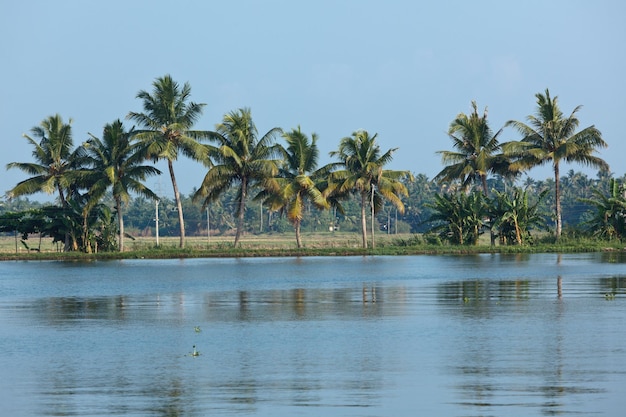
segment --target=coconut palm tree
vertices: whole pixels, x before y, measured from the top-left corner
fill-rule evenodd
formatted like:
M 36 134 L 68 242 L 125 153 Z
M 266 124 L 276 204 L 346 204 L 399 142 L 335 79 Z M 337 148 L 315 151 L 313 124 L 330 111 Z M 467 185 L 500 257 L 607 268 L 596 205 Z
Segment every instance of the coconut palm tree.
M 448 134 L 453 142 L 454 151 L 439 151 L 445 168 L 436 175 L 434 179 L 441 182 L 461 181 L 464 189 L 475 183 L 481 185 L 484 196 L 488 196 L 487 175 L 493 173 L 508 176 L 513 174 L 509 169 L 509 160 L 501 153 L 499 137 L 503 129 L 499 130 L 494 134 L 487 121 L 487 108 L 481 117 L 478 112 L 476 102 L 472 101 L 472 113 L 468 115 L 461 113 L 450 123 Z
M 536 114 L 527 117 L 529 124 L 513 120 L 507 122 L 505 126 L 511 126 L 519 132 L 523 137 L 520 141 L 513 141 L 502 145 L 506 154 L 515 159 L 511 166 L 513 170 L 525 170 L 548 163 L 552 163 L 555 185 L 555 195 L 556 239 L 560 238 L 562 230 L 562 220 L 560 178 L 560 162 L 576 162 L 602 169 L 608 169 L 608 164 L 600 158 L 594 155 L 598 148 L 604 148 L 608 145 L 602 138 L 600 131 L 592 125 L 578 132 L 579 121 L 576 115 L 582 106 L 577 106 L 568 117 L 564 116 L 559 106 L 557 97 L 551 98 L 549 90 L 545 89 L 545 94 L 536 93 L 537 105 Z
M 400 213 L 404 213 L 404 205 L 401 200 L 401 196 L 408 196 L 407 187 L 401 181 L 405 179 L 413 179 L 412 173 L 405 171 L 383 170 L 384 166 L 391 162 L 393 153 L 397 148 L 391 149 L 382 154 L 379 146 L 376 142 L 377 133 L 372 136 L 364 130 L 354 131 L 350 137 L 345 137 L 341 140 L 337 151 L 330 152 L 330 156 L 338 157 L 340 162 L 330 166 L 342 168 L 329 175 L 331 184 L 325 192 L 329 195 L 336 193 L 342 194 L 353 193 L 360 196 L 362 243 L 363 248 L 367 248 L 366 208 L 369 200 L 374 214 L 383 207 L 383 200 L 387 200 L 395 206 Z
M 317 209 L 329 208 L 330 204 L 318 187 L 320 181 L 325 180 L 330 170 L 330 165 L 317 169 L 319 154 L 317 143 L 317 136 L 314 132 L 309 139 L 299 127 L 283 134 L 283 137 L 288 144 L 284 152 L 284 162 L 280 168 L 278 176 L 266 182 L 265 200 L 272 210 L 284 210 L 287 218 L 292 224 L 295 230 L 297 247 L 302 248 L 300 227 L 304 215 L 306 202 L 310 201 Z
M 140 124 L 142 128 L 136 132 L 136 137 L 146 145 L 147 156 L 155 161 L 163 159 L 167 160 L 168 168 L 172 184 L 177 208 L 180 231 L 180 248 L 184 247 L 185 241 L 185 232 L 183 210 L 179 191 L 174 171 L 173 162 L 177 160 L 180 152 L 186 156 L 198 161 L 206 162 L 207 148 L 197 140 L 207 137 L 208 132 L 191 129 L 202 113 L 203 104 L 190 101 L 191 88 L 188 82 L 181 87 L 169 74 L 154 80 L 152 93 L 142 90 L 135 96 L 142 100 L 144 112 L 129 112 L 127 118 Z
M 64 123 L 61 116 L 57 114 L 44 119 L 39 126 L 32 127 L 31 132 L 37 140 L 25 134 L 23 135 L 34 148 L 32 155 L 36 162 L 12 162 L 6 165 L 7 169 L 16 168 L 28 173 L 31 177 L 18 183 L 15 187 L 7 193 L 10 198 L 42 192 L 49 194 L 58 193 L 59 200 L 63 207 L 67 205 L 66 199 L 67 191 L 76 178 L 74 170 L 78 156 L 74 149 L 71 128 L 72 119 L 68 123 Z
M 148 176 L 158 175 L 162 172 L 155 167 L 143 164 L 145 157 L 145 150 L 142 142 L 132 141 L 134 130 L 126 131 L 120 119 L 104 126 L 102 140 L 90 134 L 91 138 L 85 145 L 89 156 L 92 170 L 92 183 L 89 193 L 89 205 L 96 204 L 110 187 L 111 188 L 118 219 L 118 247 L 120 252 L 124 252 L 124 232 L 123 207 L 129 202 L 131 192 L 154 200 L 159 199 L 157 195 L 142 183 Z
M 236 197 L 236 206 L 237 225 L 234 246 L 238 246 L 243 229 L 246 201 L 251 188 L 262 184 L 266 179 L 276 176 L 280 165 L 281 147 L 274 143 L 275 137 L 283 132 L 279 127 L 272 128 L 259 139 L 257 129 L 252 119 L 251 112 L 249 108 L 242 108 L 224 115 L 222 123 L 218 124 L 214 132 L 209 132 L 209 140 L 216 143 L 216 147 L 207 148 L 213 164 L 205 176 L 199 189 L 194 193 L 193 200 L 197 201 L 202 200 L 204 209 L 210 202 L 216 201 L 228 188 L 236 185 L 238 189 Z
M 61 115 L 57 114 L 44 119 L 39 125 L 31 128 L 32 137 L 24 134 L 24 136 L 34 148 L 32 154 L 35 162 L 12 162 L 6 165 L 7 169 L 17 168 L 33 176 L 20 182 L 6 194 L 11 198 L 43 192 L 50 194 L 57 193 L 63 210 L 69 210 L 68 195 L 81 184 L 81 177 L 86 171 L 82 169 L 82 160 L 85 150 L 81 147 L 74 149 L 71 126 L 72 120 L 64 123 Z M 66 251 L 71 249 L 69 234 L 66 233 L 65 246 Z

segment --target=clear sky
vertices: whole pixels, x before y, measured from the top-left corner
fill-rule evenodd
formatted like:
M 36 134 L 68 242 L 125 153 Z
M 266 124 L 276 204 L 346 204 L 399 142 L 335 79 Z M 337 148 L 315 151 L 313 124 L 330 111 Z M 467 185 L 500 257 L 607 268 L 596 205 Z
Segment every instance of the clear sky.
M 615 0 L 442 1 L 438 2 L 345 0 L 285 1 L 168 1 L 0 0 L 0 141 L 0 195 L 28 176 L 17 169 L 5 171 L 6 163 L 32 161 L 31 149 L 22 135 L 48 116 L 59 112 L 65 120 L 72 118 L 75 145 L 88 138 L 88 132 L 101 136 L 103 126 L 132 111 L 141 111 L 141 101 L 135 98 L 138 90 L 150 90 L 154 79 L 169 73 L 178 83 L 190 82 L 194 101 L 208 104 L 196 128 L 211 130 L 225 113 L 248 106 L 261 135 L 276 126 L 288 129 L 300 126 L 305 133 L 317 132 L 323 163 L 329 162 L 328 152 L 337 148 L 340 139 L 361 128 L 377 134 L 382 149 L 399 148 L 389 168 L 426 174 L 430 179 L 443 168 L 437 151 L 451 149 L 446 130 L 458 112 L 469 113 L 471 100 L 476 100 L 480 109 L 488 106 L 490 124 L 495 131 L 510 119 L 523 120 L 535 110 L 535 94 L 549 88 L 552 95 L 558 95 L 563 112 L 569 114 L 577 104 L 584 105 L 578 115 L 583 128 L 594 123 L 610 147 L 600 153 L 617 177 L 626 173 L 623 119 L 626 112 L 626 2 Z M 199 185 L 206 170 L 202 166 L 183 157 L 174 164 L 182 192 L 187 194 Z M 169 176 L 163 175 L 147 184 L 163 196 L 172 196 Z M 529 172 L 537 180 L 551 176 L 547 167 Z M 505 130 L 501 141 L 520 139 L 514 131 Z M 568 164 L 561 170 L 576 169 L 595 176 L 595 171 Z

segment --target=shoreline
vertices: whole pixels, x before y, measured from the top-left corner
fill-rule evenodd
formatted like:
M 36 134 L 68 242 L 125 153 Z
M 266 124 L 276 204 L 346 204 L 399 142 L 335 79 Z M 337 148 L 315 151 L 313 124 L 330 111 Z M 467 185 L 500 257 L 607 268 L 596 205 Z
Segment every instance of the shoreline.
M 268 257 L 355 256 L 403 256 L 426 255 L 465 255 L 488 254 L 512 254 L 600 252 L 605 253 L 626 253 L 626 248 L 621 245 L 604 243 L 584 244 L 574 244 L 569 242 L 564 244 L 545 244 L 534 246 L 489 246 L 485 245 L 469 246 L 439 246 L 431 245 L 409 246 L 385 246 L 378 248 L 329 247 L 321 248 L 264 248 L 260 247 L 250 248 L 225 248 L 205 249 L 191 248 L 187 249 L 169 248 L 155 248 L 144 250 L 132 250 L 121 252 L 84 253 L 80 252 L 48 252 L 12 253 L 6 252 L 0 253 L 0 261 L 48 261 L 52 260 L 63 261 L 120 260 L 127 259 L 175 259 L 198 258 L 241 258 Z

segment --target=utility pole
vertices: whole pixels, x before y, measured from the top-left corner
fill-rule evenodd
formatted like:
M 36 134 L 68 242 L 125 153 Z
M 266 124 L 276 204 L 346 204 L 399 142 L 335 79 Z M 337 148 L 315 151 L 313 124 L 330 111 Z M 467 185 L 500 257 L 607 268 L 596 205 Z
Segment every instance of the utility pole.
M 398 232 L 398 226 L 397 228 L 398 220 L 398 211 L 396 207 L 395 212 L 395 224 L 394 222 L 395 228 L 395 233 L 397 236 Z
M 371 225 L 372 245 L 372 249 L 375 249 L 374 228 L 374 220 L 375 222 L 374 215 L 374 197 L 375 187 L 372 183 L 371 186 Z
M 159 244 L 159 199 L 156 200 L 155 209 L 156 213 L 155 215 L 156 241 L 156 245 L 158 248 Z

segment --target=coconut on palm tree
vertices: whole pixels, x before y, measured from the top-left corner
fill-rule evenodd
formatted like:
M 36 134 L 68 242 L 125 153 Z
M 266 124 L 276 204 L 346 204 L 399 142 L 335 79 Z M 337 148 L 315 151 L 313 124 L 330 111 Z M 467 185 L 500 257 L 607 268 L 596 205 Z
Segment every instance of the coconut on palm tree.
M 224 115 L 222 123 L 218 124 L 214 132 L 209 132 L 209 140 L 216 143 L 215 147 L 207 147 L 212 163 L 193 199 L 195 201 L 202 200 L 204 209 L 209 203 L 217 200 L 225 191 L 234 186 L 238 187 L 236 198 L 236 206 L 237 225 L 234 246 L 238 246 L 243 231 L 246 203 L 250 189 L 261 184 L 267 179 L 276 176 L 280 165 L 281 147 L 274 143 L 276 136 L 283 131 L 278 127 L 272 128 L 260 138 L 252 118 L 250 109 L 244 108 Z
M 111 187 L 118 220 L 118 245 L 120 253 L 124 251 L 124 234 L 123 207 L 129 202 L 131 192 L 152 199 L 158 199 L 157 195 L 142 183 L 148 176 L 158 175 L 162 172 L 155 167 L 142 164 L 145 160 L 145 149 L 141 142 L 133 141 L 134 130 L 126 131 L 120 119 L 104 126 L 102 140 L 90 134 L 91 138 L 85 145 L 89 156 L 92 173 L 92 185 L 89 192 L 89 197 L 90 204 L 94 204 L 100 200 L 107 190 Z
M 287 218 L 292 224 L 295 230 L 297 247 L 302 248 L 301 231 L 301 223 L 304 216 L 307 201 L 310 201 L 318 209 L 329 208 L 330 204 L 318 187 L 319 182 L 325 180 L 331 167 L 327 166 L 317 169 L 319 154 L 317 143 L 317 135 L 313 133 L 310 139 L 298 128 L 282 134 L 288 146 L 284 149 L 284 160 L 277 177 L 269 179 L 266 183 L 263 195 L 271 210 L 284 210 Z
M 206 163 L 207 148 L 197 140 L 207 137 L 208 132 L 191 129 L 201 115 L 205 104 L 190 102 L 191 88 L 188 82 L 181 87 L 169 74 L 154 80 L 152 93 L 142 90 L 135 96 L 143 101 L 143 112 L 129 112 L 127 118 L 140 124 L 142 128 L 136 132 L 136 137 L 146 145 L 146 156 L 154 161 L 166 159 L 172 184 L 178 215 L 180 230 L 180 248 L 184 247 L 185 241 L 185 231 L 183 211 L 180 195 L 174 171 L 173 162 L 177 160 L 180 153 L 192 159 Z
M 555 195 L 556 239 L 560 238 L 562 231 L 561 193 L 560 186 L 560 162 L 575 162 L 601 169 L 608 169 L 608 164 L 603 160 L 594 154 L 598 149 L 608 147 L 599 130 L 593 125 L 577 132 L 579 121 L 576 115 L 582 106 L 577 106 L 568 117 L 564 116 L 559 106 L 557 97 L 552 98 L 547 88 L 544 94 L 536 93 L 537 105 L 536 115 L 527 116 L 528 124 L 513 120 L 507 122 L 505 126 L 512 126 L 524 137 L 519 141 L 513 141 L 502 145 L 506 154 L 515 159 L 511 167 L 516 170 L 525 170 L 548 163 L 552 163 L 555 185 Z
M 407 171 L 383 170 L 384 166 L 391 162 L 393 153 L 398 149 L 396 147 L 381 154 L 380 146 L 376 142 L 377 133 L 372 136 L 365 129 L 354 132 L 350 137 L 345 137 L 341 140 L 337 151 L 330 152 L 330 156 L 338 157 L 339 161 L 335 166 L 341 168 L 329 175 L 331 184 L 324 192 L 329 195 L 336 193 L 343 195 L 351 193 L 357 194 L 360 198 L 362 242 L 363 248 L 367 248 L 366 206 L 370 203 L 373 215 L 382 208 L 383 200 L 387 200 L 395 206 L 400 213 L 404 213 L 404 205 L 400 197 L 408 195 L 408 191 L 402 180 L 407 178 L 412 179 L 411 173 Z

